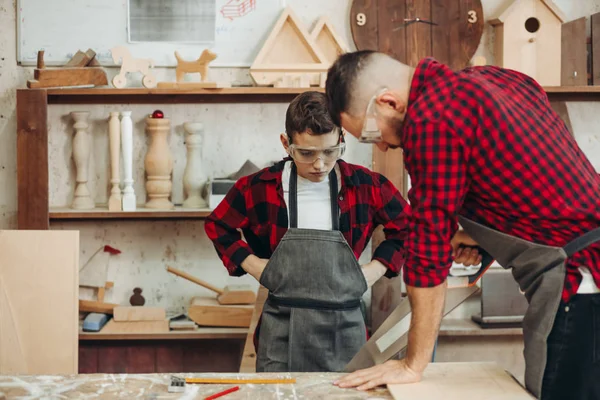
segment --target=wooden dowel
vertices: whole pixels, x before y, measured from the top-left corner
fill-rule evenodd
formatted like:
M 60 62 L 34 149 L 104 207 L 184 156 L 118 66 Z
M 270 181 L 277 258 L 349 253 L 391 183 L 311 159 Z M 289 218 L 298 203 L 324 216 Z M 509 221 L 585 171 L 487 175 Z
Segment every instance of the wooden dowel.
M 37 69 L 43 69 L 45 68 L 44 55 L 45 50 L 39 50 L 37 56 Z

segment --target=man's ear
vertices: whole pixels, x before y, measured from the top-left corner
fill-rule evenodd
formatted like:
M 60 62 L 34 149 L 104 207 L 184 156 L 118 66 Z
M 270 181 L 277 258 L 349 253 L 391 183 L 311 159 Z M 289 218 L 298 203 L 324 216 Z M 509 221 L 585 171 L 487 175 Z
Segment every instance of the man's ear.
M 280 136 L 280 140 L 286 152 L 289 154 L 289 143 L 287 134 L 283 133 Z
M 375 99 L 378 105 L 385 108 L 392 109 L 399 113 L 404 113 L 406 110 L 406 105 L 404 101 L 395 93 L 390 91 L 386 91 L 380 95 Z

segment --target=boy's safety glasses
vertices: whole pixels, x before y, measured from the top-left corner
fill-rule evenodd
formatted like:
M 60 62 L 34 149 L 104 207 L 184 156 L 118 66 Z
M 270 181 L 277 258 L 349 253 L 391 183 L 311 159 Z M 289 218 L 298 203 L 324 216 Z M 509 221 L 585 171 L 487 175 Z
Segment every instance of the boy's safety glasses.
M 289 145 L 289 154 L 296 162 L 313 164 L 319 158 L 325 163 L 335 162 L 343 156 L 345 151 L 345 143 L 341 143 L 335 146 L 321 149 L 317 148 L 307 148 L 299 147 L 294 144 Z

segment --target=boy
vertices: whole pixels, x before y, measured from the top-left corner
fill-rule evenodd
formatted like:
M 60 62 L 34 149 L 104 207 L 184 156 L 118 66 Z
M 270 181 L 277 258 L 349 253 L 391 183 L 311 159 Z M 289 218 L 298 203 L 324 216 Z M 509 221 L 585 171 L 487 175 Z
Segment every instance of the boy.
M 403 264 L 403 242 L 407 234 L 406 230 L 409 207 L 393 184 L 383 176 L 358 165 L 349 164 L 341 160 L 345 147 L 343 133 L 335 127 L 328 113 L 325 95 L 317 92 L 304 92 L 291 101 L 286 114 L 286 134 L 281 134 L 281 141 L 289 157 L 270 167 L 240 179 L 206 220 L 205 229 L 230 275 L 237 276 L 249 273 L 270 291 L 254 337 L 257 348 L 257 372 L 286 372 L 341 371 L 366 341 L 366 330 L 359 300 L 367 289 L 382 276 L 395 277 Z M 371 262 L 361 267 L 357 261 L 378 225 L 383 225 L 386 238 L 376 249 Z M 247 241 L 242 240 L 239 228 Z

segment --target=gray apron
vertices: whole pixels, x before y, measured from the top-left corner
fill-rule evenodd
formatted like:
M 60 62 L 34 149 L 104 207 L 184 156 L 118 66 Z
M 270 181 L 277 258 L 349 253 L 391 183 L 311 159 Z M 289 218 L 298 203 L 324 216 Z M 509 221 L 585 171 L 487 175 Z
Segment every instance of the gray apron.
M 591 231 L 569 243 L 563 248 L 537 244 L 511 236 L 459 216 L 459 223 L 468 234 L 505 269 L 511 269 L 512 274 L 529 303 L 523 322 L 525 369 L 525 386 L 536 397 L 541 398 L 542 384 L 547 358 L 547 339 L 552 329 L 557 311 L 561 301 L 566 271 L 566 260 L 575 253 L 600 240 L 600 228 Z
M 260 278 L 260 283 L 270 291 L 263 309 L 259 334 L 256 372 L 340 372 L 366 341 L 366 328 L 360 305 L 361 299 L 368 287 L 360 266 L 353 252 L 339 230 L 338 187 L 335 169 L 329 174 L 333 230 L 329 231 L 297 228 L 297 174 L 293 163 L 289 187 L 290 228 L 281 240 L 271 257 Z

